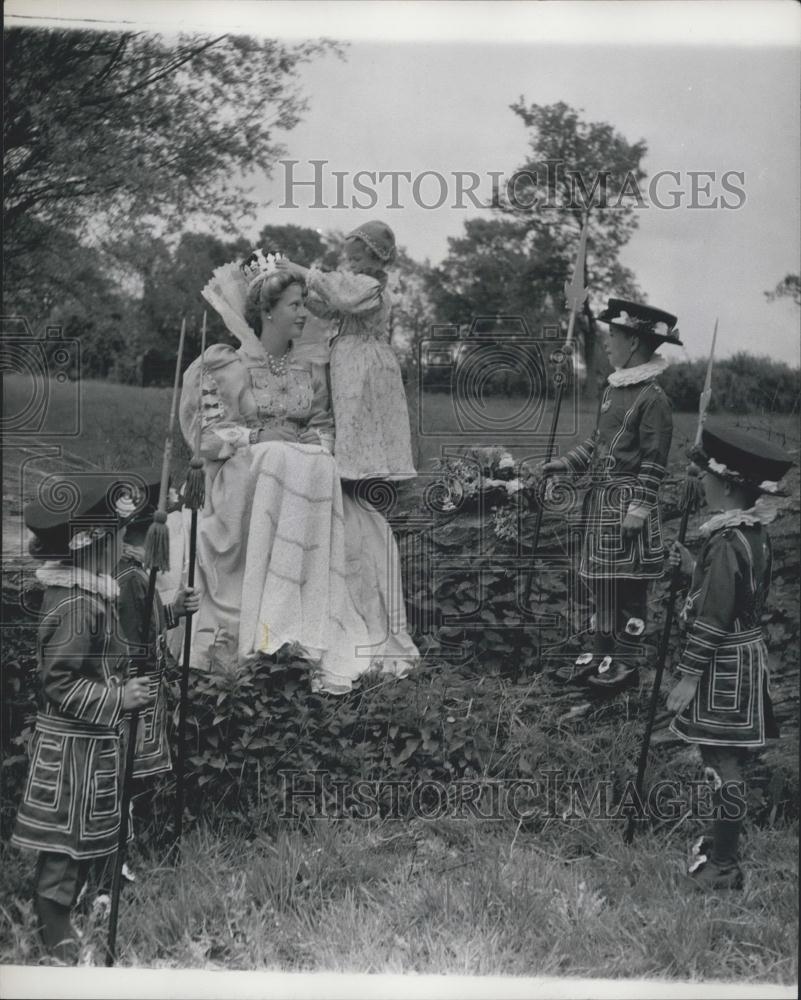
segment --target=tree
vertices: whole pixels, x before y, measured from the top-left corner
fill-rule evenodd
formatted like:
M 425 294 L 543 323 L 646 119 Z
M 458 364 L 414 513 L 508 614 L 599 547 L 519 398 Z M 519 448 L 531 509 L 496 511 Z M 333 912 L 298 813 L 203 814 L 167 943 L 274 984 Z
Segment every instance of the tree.
M 467 221 L 463 238 L 449 239 L 449 254 L 432 276 L 430 290 L 439 315 L 457 323 L 469 323 L 473 316 L 498 313 L 523 316 L 534 331 L 553 317 L 549 303 L 563 303 L 565 281 L 572 277 L 579 236 L 587 210 L 590 216 L 584 284 L 598 300 L 612 293 L 643 299 L 631 271 L 619 262 L 619 253 L 638 224 L 633 205 L 641 203 L 640 186 L 646 175 L 640 164 L 647 150 L 645 142 L 630 143 L 607 123 L 582 121 L 578 112 L 564 103 L 527 106 L 522 98 L 510 107 L 530 131 L 530 156 L 510 177 L 505 192 L 494 201 L 494 218 Z M 596 353 L 594 316 L 588 303 L 580 327 L 588 368 L 596 372 L 603 363 Z M 592 389 L 596 379 L 586 382 Z
M 533 287 L 535 264 L 527 250 L 525 224 L 519 221 L 501 218 L 486 219 L 476 218 L 465 222 L 463 237 L 448 238 L 449 253 L 441 266 L 434 268 L 429 277 L 429 290 L 439 315 L 456 325 L 469 325 L 475 316 L 507 315 L 522 315 L 531 323 L 544 290 L 537 293 Z
M 769 302 L 773 302 L 783 298 L 789 298 L 797 305 L 801 306 L 801 279 L 800 275 L 788 274 L 776 286 L 772 291 L 764 293 Z
M 577 111 L 561 101 L 551 105 L 526 104 L 523 97 L 510 107 L 530 131 L 530 157 L 517 172 L 516 199 L 506 210 L 527 221 L 533 257 L 550 263 L 550 273 L 561 280 L 554 290 L 561 299 L 561 287 L 572 272 L 578 238 L 587 212 L 590 219 L 585 267 L 585 285 L 596 298 L 614 292 L 625 297 L 646 298 L 638 291 L 633 273 L 619 262 L 618 255 L 638 225 L 634 204 L 644 203 L 639 188 L 646 175 L 640 163 L 648 151 L 644 139 L 631 144 L 607 122 L 584 122 Z M 585 307 L 584 355 L 589 372 L 598 370 L 594 317 L 588 301 Z M 586 384 L 591 388 L 596 381 L 591 377 Z
M 259 236 L 258 245 L 266 250 L 279 250 L 292 260 L 305 266 L 317 264 L 327 268 L 332 268 L 336 266 L 338 254 L 329 237 L 314 229 L 289 224 L 280 226 L 268 225 L 263 228 Z
M 91 234 L 95 240 L 137 220 L 160 221 L 176 233 L 195 212 L 231 225 L 255 208 L 246 188 L 247 175 L 261 170 L 267 173 L 283 150 L 273 131 L 292 129 L 306 106 L 294 84 L 299 64 L 339 47 L 326 40 L 289 46 L 274 40 L 225 35 L 215 38 L 180 35 L 176 41 L 141 33 L 13 29 L 7 30 L 3 43 L 6 69 L 4 99 L 5 192 L 3 213 L 6 265 L 12 264 L 10 279 L 35 269 L 34 259 L 52 231 L 69 231 L 84 242 Z

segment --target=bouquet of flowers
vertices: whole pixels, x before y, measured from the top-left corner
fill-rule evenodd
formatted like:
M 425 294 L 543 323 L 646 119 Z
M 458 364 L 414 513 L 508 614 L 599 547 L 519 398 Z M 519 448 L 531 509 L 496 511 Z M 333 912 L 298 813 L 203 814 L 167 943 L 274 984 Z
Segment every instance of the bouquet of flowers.
M 513 541 L 518 537 L 521 518 L 531 507 L 539 481 L 532 471 L 523 463 L 518 463 L 508 451 L 500 447 L 467 448 L 460 456 L 438 459 L 433 468 L 439 479 L 433 493 L 435 510 L 439 513 L 455 514 L 482 508 L 490 512 L 495 533 L 501 539 Z

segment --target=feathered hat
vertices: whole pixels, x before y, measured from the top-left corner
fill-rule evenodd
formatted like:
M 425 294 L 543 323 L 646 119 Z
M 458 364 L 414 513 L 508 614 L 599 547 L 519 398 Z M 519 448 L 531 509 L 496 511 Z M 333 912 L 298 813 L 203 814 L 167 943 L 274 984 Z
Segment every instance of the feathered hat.
M 683 346 L 676 327 L 677 317 L 665 311 L 635 302 L 617 298 L 609 298 L 607 308 L 597 317 L 599 321 L 632 334 L 644 335 L 662 342 L 679 346 Z

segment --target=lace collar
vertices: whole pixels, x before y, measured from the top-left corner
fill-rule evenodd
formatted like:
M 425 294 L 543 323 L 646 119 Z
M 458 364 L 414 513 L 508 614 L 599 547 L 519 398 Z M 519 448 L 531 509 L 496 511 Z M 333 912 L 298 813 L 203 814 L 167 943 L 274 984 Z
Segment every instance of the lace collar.
M 738 509 L 728 510 L 715 514 L 699 527 L 699 534 L 703 537 L 708 538 L 714 533 L 725 528 L 744 525 L 751 526 L 761 524 L 765 525 L 770 523 L 775 519 L 777 512 L 776 508 L 769 507 L 758 501 L 753 507 L 747 510 Z
M 111 576 L 103 574 L 94 574 L 84 570 L 76 568 L 56 560 L 46 562 L 35 574 L 37 580 L 46 586 L 55 586 L 67 588 L 77 588 L 97 595 L 107 600 L 116 599 L 119 593 L 119 588 L 117 583 Z
M 610 374 L 608 378 L 608 384 L 614 387 L 633 385 L 652 380 L 668 367 L 668 361 L 660 355 L 655 354 L 648 362 L 628 368 L 619 369 Z

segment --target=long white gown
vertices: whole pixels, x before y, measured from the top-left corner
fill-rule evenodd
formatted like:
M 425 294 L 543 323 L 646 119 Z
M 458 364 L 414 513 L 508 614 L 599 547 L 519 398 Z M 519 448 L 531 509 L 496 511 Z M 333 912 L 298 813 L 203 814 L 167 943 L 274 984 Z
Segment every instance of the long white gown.
M 324 367 L 290 356 L 286 374 L 275 374 L 255 336 L 237 349 L 219 344 L 206 350 L 202 366 L 198 358 L 185 373 L 180 410 L 181 429 L 191 448 L 201 420 L 201 450 L 206 466 L 206 504 L 198 520 L 197 581 L 202 591 L 201 607 L 193 620 L 192 665 L 198 669 L 229 669 L 263 653 L 271 654 L 291 643 L 311 662 L 313 688 L 338 693 L 349 691 L 355 678 L 371 668 L 402 677 L 420 657 L 407 631 L 397 547 L 388 524 L 376 511 L 342 493 L 336 461 L 323 445 L 280 442 L 249 443 L 249 428 L 285 422 L 317 428 L 324 436 L 333 432 Z

